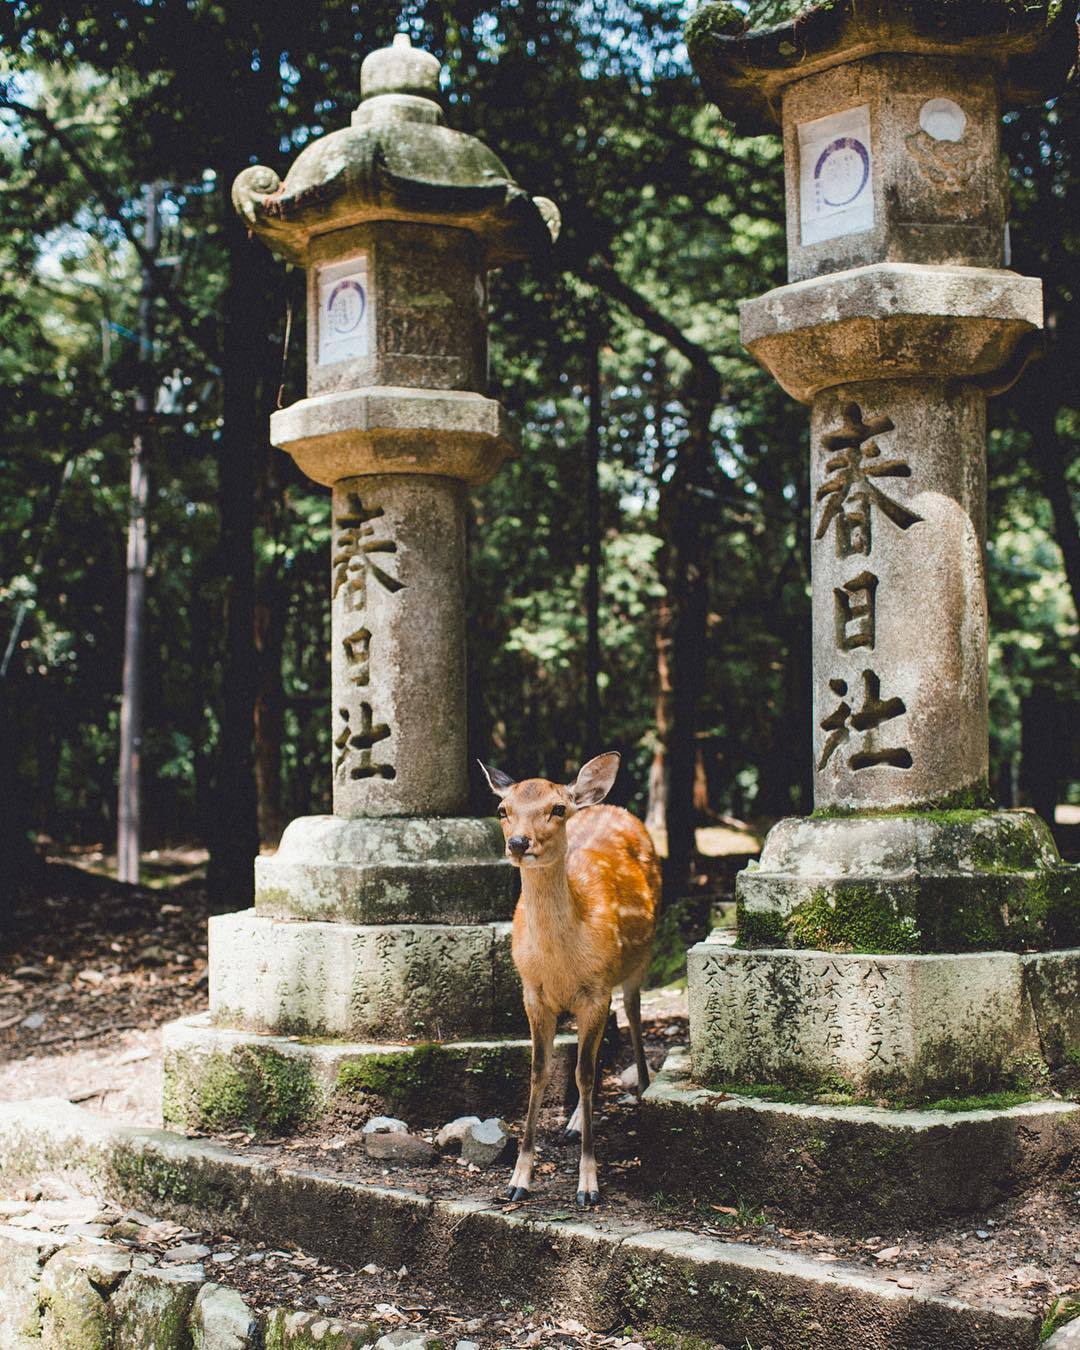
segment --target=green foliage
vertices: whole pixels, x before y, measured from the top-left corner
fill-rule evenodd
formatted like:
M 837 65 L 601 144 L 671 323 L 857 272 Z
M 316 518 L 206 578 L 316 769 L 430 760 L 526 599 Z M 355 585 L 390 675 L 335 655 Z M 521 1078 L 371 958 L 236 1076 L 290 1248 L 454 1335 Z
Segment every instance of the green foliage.
M 696 502 L 707 591 L 695 734 L 711 810 L 774 816 L 810 807 L 809 501 L 805 410 L 787 398 L 738 343 L 738 301 L 785 281 L 783 189 L 779 142 L 736 137 L 701 99 L 680 41 L 684 9 L 660 2 L 511 5 L 344 5 L 318 0 L 287 6 L 128 0 L 74 11 L 60 0 L 27 0 L 0 15 L 0 378 L 11 395 L 0 457 L 0 649 L 24 604 L 23 633 L 3 692 L 29 823 L 63 838 L 100 839 L 113 830 L 126 521 L 142 186 L 166 182 L 155 367 L 162 390 L 153 428 L 144 775 L 148 840 L 207 835 L 221 766 L 231 592 L 221 562 L 235 505 L 221 491 L 229 454 L 255 461 L 255 659 L 239 672 L 258 704 L 258 766 L 264 832 L 329 804 L 327 498 L 266 443 L 266 421 L 284 371 L 284 401 L 303 396 L 303 320 L 282 353 L 285 299 L 300 300 L 303 279 L 269 262 L 235 225 L 227 195 L 233 175 L 253 160 L 283 169 L 304 143 L 349 121 L 362 54 L 386 42 L 400 21 L 448 66 L 447 122 L 485 138 L 524 185 L 559 202 L 565 225 L 550 269 L 509 266 L 491 280 L 492 390 L 522 421 L 522 455 L 471 499 L 469 567 L 470 735 L 474 754 L 514 771 L 566 775 L 588 754 L 611 744 L 624 752 L 623 799 L 643 812 L 658 750 L 657 629 L 684 591 L 673 522 Z M 995 405 L 990 461 L 991 752 L 994 795 L 1013 800 L 1024 700 L 1041 687 L 1071 696 L 1080 662 L 1075 611 L 1060 552 L 1079 470 L 1077 91 L 1007 118 L 1003 133 L 1012 164 L 1014 266 L 1047 279 L 1052 355 Z M 585 744 L 586 387 L 591 334 L 599 333 L 604 394 L 601 491 L 601 744 Z M 225 436 L 237 267 L 261 259 L 254 295 L 267 337 L 254 354 L 261 407 L 236 441 Z M 707 432 L 711 450 L 701 480 L 686 486 L 696 379 L 707 365 L 721 390 Z M 774 22 L 786 4 L 751 4 L 752 22 Z M 56 499 L 65 463 L 75 467 Z

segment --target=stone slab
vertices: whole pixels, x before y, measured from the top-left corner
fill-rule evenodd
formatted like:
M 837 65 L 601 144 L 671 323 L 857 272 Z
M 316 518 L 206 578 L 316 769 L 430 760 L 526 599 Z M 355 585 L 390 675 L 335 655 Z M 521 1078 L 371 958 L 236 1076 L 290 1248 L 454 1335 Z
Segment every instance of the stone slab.
M 268 917 L 342 921 L 357 924 L 416 922 L 471 924 L 511 919 L 515 903 L 513 870 L 504 855 L 503 839 L 497 821 L 461 818 L 383 818 L 347 819 L 336 816 L 299 817 L 286 828 L 276 855 L 255 859 L 255 911 Z
M 1043 320 L 1041 281 L 1001 269 L 939 266 L 911 263 L 878 263 L 813 277 L 772 290 L 741 305 L 740 334 L 742 342 L 790 395 L 807 404 L 822 390 L 834 385 L 886 379 L 928 378 L 943 381 L 993 375 L 1009 366 L 1020 339 L 1041 329 Z
M 474 392 L 387 386 L 375 386 L 312 396 L 271 414 L 270 442 L 292 456 L 301 470 L 313 480 L 331 487 L 342 479 L 365 474 L 396 474 L 449 476 L 475 486 L 489 482 L 506 458 L 515 454 L 518 434 L 515 421 L 498 402 Z
M 639 1129 L 644 1156 L 664 1157 L 664 1188 L 690 1202 L 777 1206 L 792 1225 L 863 1233 L 900 1225 L 923 1226 L 945 1216 L 985 1210 L 1030 1185 L 1064 1173 L 1080 1141 L 1080 1104 L 1058 1101 L 1035 1101 L 1001 1110 L 927 1111 L 775 1102 L 711 1090 L 692 1081 L 687 1049 L 673 1050 L 643 1096 Z
M 760 860 L 739 874 L 736 880 L 740 941 L 745 945 L 916 952 L 1068 947 L 1080 942 L 1080 868 L 1063 864 L 1047 825 L 1031 811 L 964 811 L 792 818 L 779 821 L 767 835 Z
M 709 940 L 691 947 L 688 958 L 689 1016 L 694 1078 L 712 1086 L 754 1083 L 844 1087 L 849 1091 L 917 1097 L 960 1096 L 1008 1085 L 1013 1078 L 1039 1072 L 1044 1062 L 1039 1027 L 1025 984 L 1022 957 L 1006 951 L 949 955 L 866 955 L 780 949 L 740 950 Z M 1059 975 L 1080 968 L 1080 950 L 1061 954 Z
M 100 1120 L 59 1100 L 0 1104 L 0 1176 L 6 1181 L 44 1168 L 79 1167 L 94 1176 L 111 1195 L 193 1226 L 226 1224 L 237 1235 L 254 1234 L 261 1245 L 297 1245 L 320 1260 L 423 1269 L 426 1282 L 459 1296 L 504 1297 L 553 1307 L 601 1330 L 642 1320 L 733 1344 L 796 1345 L 802 1350 L 830 1350 L 845 1343 L 880 1350 L 903 1344 L 906 1350 L 1021 1350 L 1036 1345 L 1039 1319 L 1001 1304 L 964 1302 L 941 1294 L 930 1277 L 912 1272 L 912 1289 L 901 1289 L 875 1272 L 675 1230 L 636 1226 L 611 1218 L 566 1222 L 532 1209 L 509 1214 L 487 1202 L 432 1200 L 410 1191 L 372 1186 L 279 1166 L 210 1143 Z
M 37 1350 L 41 1345 L 41 1300 L 40 1291 L 42 1272 L 47 1262 L 70 1241 L 66 1237 L 4 1225 L 0 1229 L 0 1344 L 13 1350 Z
M 220 1130 L 237 1128 L 280 1134 L 299 1125 L 339 1120 L 351 1126 L 381 1114 L 398 1115 L 414 1128 L 439 1127 L 455 1116 L 500 1112 L 515 1118 L 524 1114 L 529 1090 L 531 1043 L 526 1037 L 417 1044 L 312 1042 L 214 1027 L 205 1013 L 165 1025 L 163 1036 L 164 1070 L 163 1118 L 169 1127 Z M 545 1100 L 562 1103 L 569 1109 L 575 1102 L 576 1035 L 561 1033 L 556 1037 L 552 1078 Z
M 462 925 L 428 924 L 361 925 L 342 923 L 276 920 L 248 910 L 209 919 L 209 985 L 211 1017 L 215 1024 L 246 1030 L 354 1040 L 445 1040 L 464 1036 L 514 1034 L 527 1026 L 511 952 L 509 923 Z

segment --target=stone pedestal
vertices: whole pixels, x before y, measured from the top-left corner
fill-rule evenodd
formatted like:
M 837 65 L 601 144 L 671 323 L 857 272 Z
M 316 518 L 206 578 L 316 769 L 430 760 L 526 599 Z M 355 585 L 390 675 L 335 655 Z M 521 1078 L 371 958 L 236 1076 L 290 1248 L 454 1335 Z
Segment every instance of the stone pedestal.
M 209 1019 L 175 1027 L 166 1040 L 166 1116 L 178 1124 L 220 1124 L 229 1116 L 221 1104 L 294 1095 L 328 1106 L 327 1062 L 361 1092 L 349 1108 L 386 1109 L 407 1080 L 411 1109 L 427 1117 L 446 1096 L 446 1072 L 430 1074 L 431 1101 L 422 1091 L 436 1041 L 459 1070 L 495 1085 L 486 1113 L 510 1107 L 528 1079 L 526 1024 L 508 939 L 514 888 L 497 823 L 468 817 L 465 635 L 465 513 L 468 488 L 488 481 L 515 446 L 515 430 L 503 409 L 487 395 L 486 273 L 496 265 L 545 252 L 559 224 L 553 204 L 526 196 L 482 143 L 442 126 L 438 62 L 402 38 L 364 60 L 360 104 L 350 126 L 306 146 L 283 181 L 269 167 L 251 167 L 237 178 L 232 199 L 254 234 L 308 274 L 308 396 L 272 415 L 271 438 L 311 478 L 332 488 L 330 564 L 333 816 L 294 820 L 274 857 L 257 860 L 255 909 L 210 920 Z M 246 1111 L 246 1117 L 296 1121 L 306 1113 L 279 1103 Z
M 1047 827 L 1029 812 L 994 812 L 988 795 L 987 614 L 984 567 L 986 402 L 1018 379 L 1042 328 L 1041 283 L 1008 270 L 1006 182 L 999 159 L 1001 110 L 1054 90 L 1076 29 L 1050 6 L 991 3 L 946 14 L 929 0 L 844 1 L 802 12 L 786 25 L 750 33 L 730 5 L 706 5 L 690 23 L 687 46 L 708 93 L 744 131 L 778 130 L 784 136 L 790 283 L 742 306 L 743 343 L 787 391 L 811 407 L 814 815 L 775 826 L 759 863 L 737 878 L 740 951 L 705 942 L 692 949 L 689 966 L 692 1074 L 696 1082 L 921 1100 L 1025 1083 L 1032 1090 L 1065 1051 L 1038 1008 L 1039 971 L 1054 970 L 1060 1010 L 1080 971 L 1079 870 L 1062 865 Z

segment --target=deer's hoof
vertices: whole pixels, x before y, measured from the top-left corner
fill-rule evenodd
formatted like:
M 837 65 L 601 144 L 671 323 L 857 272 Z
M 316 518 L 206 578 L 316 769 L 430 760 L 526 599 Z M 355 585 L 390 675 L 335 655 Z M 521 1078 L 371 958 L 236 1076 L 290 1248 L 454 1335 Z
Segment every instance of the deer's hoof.
M 578 1142 L 581 1137 L 580 1130 L 576 1127 L 572 1127 L 569 1125 L 564 1129 L 563 1136 L 564 1140 L 571 1142 Z
M 510 1202 L 518 1202 L 527 1199 L 529 1192 L 528 1188 L 521 1186 L 515 1186 L 511 1184 L 507 1189 L 507 1197 Z
M 600 1193 L 597 1191 L 586 1191 L 582 1190 L 577 1192 L 576 1198 L 578 1207 L 582 1209 L 593 1207 L 600 1203 Z

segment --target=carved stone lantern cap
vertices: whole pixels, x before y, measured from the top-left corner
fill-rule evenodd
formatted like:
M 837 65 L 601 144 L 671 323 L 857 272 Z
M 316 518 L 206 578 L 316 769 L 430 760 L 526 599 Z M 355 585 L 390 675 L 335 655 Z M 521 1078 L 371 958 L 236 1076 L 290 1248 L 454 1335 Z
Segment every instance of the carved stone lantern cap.
M 976 60 L 990 63 L 999 70 L 1005 107 L 1042 101 L 1062 87 L 1076 63 L 1078 51 L 1075 1 L 1045 0 L 830 0 L 802 9 L 784 23 L 764 28 L 751 28 L 743 12 L 724 0 L 701 6 L 687 23 L 686 39 L 691 61 L 709 99 L 745 134 L 765 134 L 780 127 L 781 96 L 785 87 L 817 72 L 867 56 L 904 53 Z
M 368 54 L 361 68 L 361 101 L 350 126 L 328 134 L 305 147 L 282 181 L 272 168 L 253 165 L 239 174 L 232 187 L 233 206 L 263 242 L 286 261 L 305 265 L 313 237 L 375 220 L 405 220 L 466 230 L 482 241 L 486 268 L 547 253 L 560 228 L 559 209 L 547 198 L 529 196 L 511 177 L 499 158 L 478 139 L 442 125 L 443 115 L 437 99 L 441 67 L 434 55 L 412 48 L 408 35 L 399 33 L 392 46 Z

